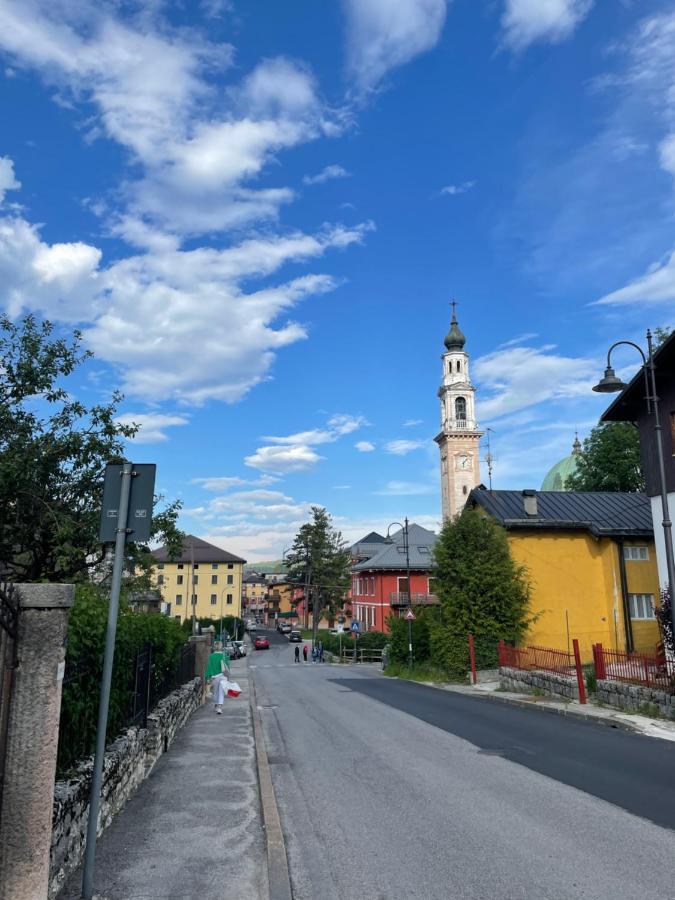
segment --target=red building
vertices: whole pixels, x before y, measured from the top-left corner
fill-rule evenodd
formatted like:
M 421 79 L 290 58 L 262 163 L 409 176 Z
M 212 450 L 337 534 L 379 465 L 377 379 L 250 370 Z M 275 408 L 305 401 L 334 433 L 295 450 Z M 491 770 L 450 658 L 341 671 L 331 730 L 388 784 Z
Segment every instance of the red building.
M 410 574 L 410 586 L 407 579 L 406 545 L 405 534 L 403 528 L 387 539 L 375 532 L 370 533 L 352 546 L 352 584 L 351 595 L 352 617 L 359 621 L 362 631 L 373 630 L 388 631 L 387 618 L 391 615 L 403 615 L 408 607 L 438 605 L 437 597 L 431 592 L 430 581 L 432 574 L 432 551 L 437 539 L 436 534 L 415 524 L 410 524 L 408 530 L 408 555 Z

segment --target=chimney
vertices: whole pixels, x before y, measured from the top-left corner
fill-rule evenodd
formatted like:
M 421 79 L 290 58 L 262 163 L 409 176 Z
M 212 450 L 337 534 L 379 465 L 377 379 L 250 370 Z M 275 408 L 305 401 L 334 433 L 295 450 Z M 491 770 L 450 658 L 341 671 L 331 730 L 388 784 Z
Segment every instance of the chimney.
M 527 489 L 522 491 L 524 511 L 527 516 L 535 517 L 538 516 L 538 509 L 537 494 L 536 490 L 531 489 Z

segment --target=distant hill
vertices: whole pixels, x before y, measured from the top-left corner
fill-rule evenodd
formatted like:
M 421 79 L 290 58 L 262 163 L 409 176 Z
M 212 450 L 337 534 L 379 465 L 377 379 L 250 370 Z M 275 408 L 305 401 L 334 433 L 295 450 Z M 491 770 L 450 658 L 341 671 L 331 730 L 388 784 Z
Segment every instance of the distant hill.
M 244 571 L 248 573 L 252 572 L 259 573 L 271 573 L 276 574 L 284 571 L 282 563 L 282 560 L 275 560 L 271 561 L 267 561 L 244 564 Z

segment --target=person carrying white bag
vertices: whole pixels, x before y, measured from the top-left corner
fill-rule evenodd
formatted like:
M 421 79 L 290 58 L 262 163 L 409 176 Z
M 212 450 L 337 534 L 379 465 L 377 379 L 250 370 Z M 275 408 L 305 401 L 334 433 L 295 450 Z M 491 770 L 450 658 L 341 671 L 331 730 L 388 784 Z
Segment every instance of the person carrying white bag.
M 238 683 L 229 680 L 226 674 L 222 673 L 215 676 L 211 682 L 213 698 L 216 712 L 218 715 L 222 715 L 222 708 L 225 697 L 237 698 L 240 695 L 241 689 Z

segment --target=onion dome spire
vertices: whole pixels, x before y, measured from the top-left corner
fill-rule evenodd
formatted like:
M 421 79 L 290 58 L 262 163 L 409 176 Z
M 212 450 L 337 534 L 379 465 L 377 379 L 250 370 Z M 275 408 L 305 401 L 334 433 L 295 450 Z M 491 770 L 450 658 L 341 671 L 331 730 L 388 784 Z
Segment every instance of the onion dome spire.
M 450 329 L 445 338 L 445 346 L 448 351 L 452 351 L 463 350 L 466 340 L 465 336 L 459 328 L 456 316 L 456 301 L 453 300 L 451 304 L 453 309 Z

